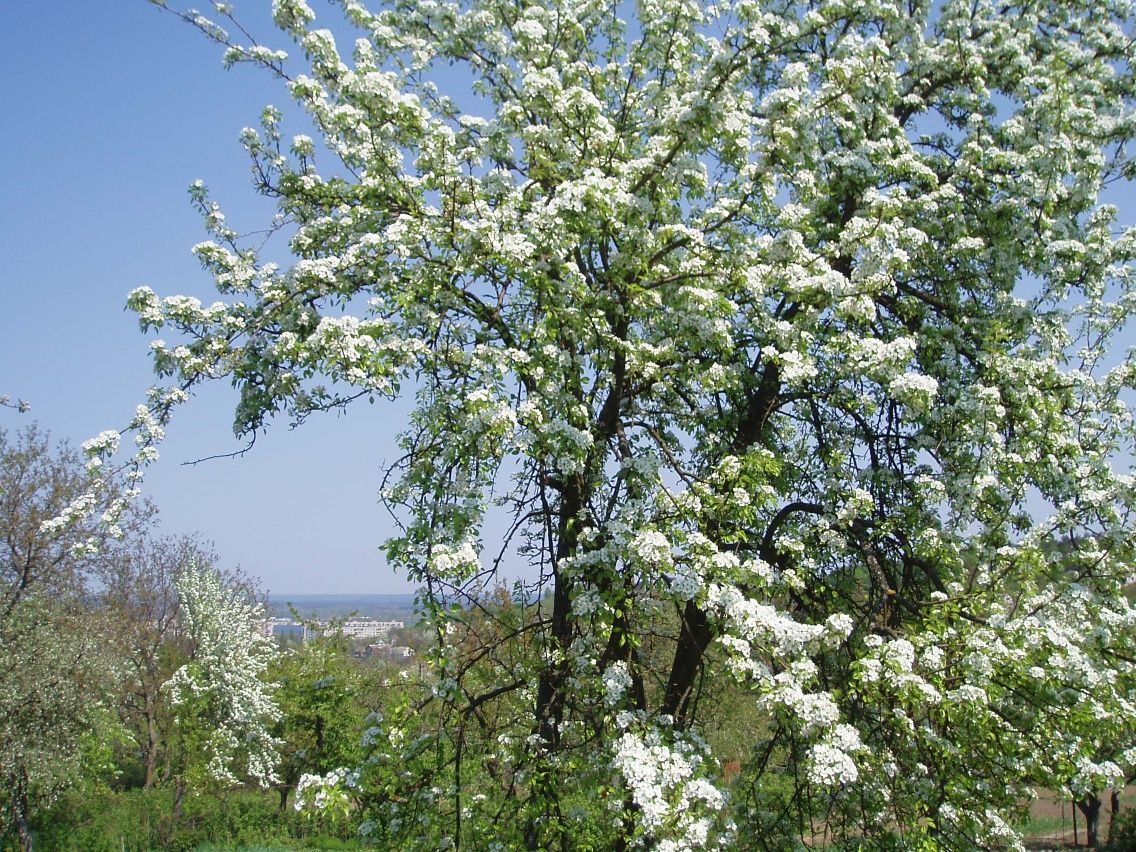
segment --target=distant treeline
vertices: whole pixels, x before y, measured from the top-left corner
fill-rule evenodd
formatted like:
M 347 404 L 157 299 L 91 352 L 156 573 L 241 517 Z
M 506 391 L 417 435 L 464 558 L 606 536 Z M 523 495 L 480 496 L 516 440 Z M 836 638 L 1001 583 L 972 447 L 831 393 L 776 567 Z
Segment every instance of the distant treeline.
M 338 594 L 272 594 L 267 596 L 268 614 L 280 617 L 290 617 L 292 606 L 302 618 L 323 621 L 353 615 L 384 620 L 401 620 L 409 625 L 415 622 L 415 596 L 411 594 L 366 594 L 360 595 Z

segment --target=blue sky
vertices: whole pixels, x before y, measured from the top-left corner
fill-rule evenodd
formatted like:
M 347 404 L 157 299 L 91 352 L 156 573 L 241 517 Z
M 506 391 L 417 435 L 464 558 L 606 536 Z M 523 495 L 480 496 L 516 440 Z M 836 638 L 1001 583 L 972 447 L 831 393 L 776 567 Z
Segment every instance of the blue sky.
M 151 382 L 147 340 L 123 306 L 127 292 L 144 283 L 164 295 L 187 293 L 212 301 L 210 282 L 189 250 L 206 235 L 185 191 L 193 179 L 204 179 L 237 229 L 261 228 L 273 212 L 250 188 L 247 158 L 237 140 L 241 128 L 255 124 L 266 102 L 284 106 L 288 96 L 275 82 L 250 67 L 221 68 L 220 50 L 183 23 L 140 0 L 57 0 L 11 4 L 6 11 L 0 67 L 5 93 L 0 149 L 0 305 L 0 393 L 30 401 L 30 414 L 0 409 L 0 426 L 12 430 L 34 419 L 56 437 L 77 444 L 104 429 L 124 427 Z M 225 565 L 239 564 L 273 593 L 397 593 L 413 588 L 387 566 L 377 546 L 392 530 L 375 497 L 383 464 L 395 456 L 394 437 L 400 418 L 381 405 L 356 407 L 346 417 L 324 416 L 293 432 L 283 422 L 258 439 L 255 450 L 242 459 L 184 466 L 179 463 L 240 448 L 230 429 L 235 394 L 225 384 L 208 388 L 177 414 L 145 488 L 161 509 L 163 532 L 197 532 L 214 541 Z M 269 43 L 275 44 L 260 1 L 240 4 Z

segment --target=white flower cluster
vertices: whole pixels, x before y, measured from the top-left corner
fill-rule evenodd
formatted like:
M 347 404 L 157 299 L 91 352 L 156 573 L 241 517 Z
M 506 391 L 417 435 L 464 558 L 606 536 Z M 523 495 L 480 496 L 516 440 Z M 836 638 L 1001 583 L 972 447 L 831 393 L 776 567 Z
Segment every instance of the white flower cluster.
M 692 736 L 668 731 L 669 745 L 658 728 L 648 727 L 644 734 L 626 730 L 615 743 L 614 766 L 619 770 L 637 808 L 635 816 L 643 831 L 640 845 L 670 852 L 710 848 L 713 843 L 711 817 L 725 806 L 727 796 L 699 772 L 705 770 L 705 743 Z
M 1070 786 L 1074 792 L 1084 794 L 1112 789 L 1122 789 L 1126 782 L 1126 773 L 1114 760 L 1095 761 L 1083 755 L 1077 759 L 1075 774 L 1070 782 Z
M 916 661 L 917 657 L 915 647 L 909 640 L 899 637 L 887 640 L 875 635 L 864 638 L 867 651 L 858 663 L 861 682 L 867 684 L 881 683 L 910 699 L 937 705 L 942 698 L 940 691 L 924 678 Z M 956 700 L 973 700 L 973 690 L 978 689 L 978 694 L 982 695 L 981 689 L 967 683 L 952 693 Z M 924 661 L 934 662 L 938 649 L 929 649 L 924 654 Z
M 855 782 L 860 774 L 852 755 L 863 750 L 864 746 L 856 729 L 846 724 L 839 724 L 832 728 L 821 741 L 812 746 L 809 753 L 809 777 L 812 782 L 823 787 L 830 787 Z
M 526 408 L 522 408 L 522 416 L 527 415 L 531 424 L 517 436 L 519 443 L 533 453 L 547 458 L 551 468 L 567 473 L 579 471 L 588 452 L 592 446 L 592 436 L 585 430 L 576 427 L 564 420 L 544 420 L 544 414 L 539 412 L 539 407 L 530 403 Z
M 105 430 L 95 437 L 83 442 L 82 448 L 88 455 L 95 456 L 112 455 L 117 452 L 120 444 L 121 437 L 120 433 L 114 430 Z
M 638 533 L 631 542 L 629 546 L 629 551 L 645 564 L 653 566 L 662 566 L 669 565 L 671 560 L 671 543 L 663 533 L 653 529 L 648 529 Z
M 930 408 L 938 392 L 938 383 L 936 379 L 919 373 L 907 372 L 891 380 L 888 385 L 888 391 L 893 397 L 917 410 L 924 410 Z
M 758 602 L 746 596 L 738 587 L 711 582 L 707 587 L 707 605 L 729 626 L 730 632 L 748 643 L 759 641 L 774 648 L 778 653 L 787 657 L 794 657 L 811 643 L 824 639 L 833 643 L 845 639 L 852 627 L 852 617 L 842 613 L 835 613 L 823 624 L 804 624 L 779 611 L 775 606 Z
M 312 774 L 303 774 L 297 782 L 293 804 L 295 811 L 321 811 L 345 804 L 348 790 L 358 790 L 360 771 L 341 767 L 332 770 L 324 775 Z
M 626 661 L 617 661 L 611 665 L 603 672 L 602 679 L 604 690 L 604 703 L 609 707 L 617 704 L 632 684 L 632 680 Z
M 693 600 L 699 595 L 703 588 L 703 581 L 694 567 L 690 565 L 679 565 L 668 577 L 668 583 L 671 595 L 678 600 Z
M 467 416 L 471 439 L 486 435 L 497 441 L 511 435 L 517 424 L 517 415 L 509 401 L 501 399 L 495 399 L 493 391 L 486 386 L 475 391 L 466 398 Z
M 98 503 L 98 497 L 92 492 L 88 491 L 81 494 L 77 497 L 58 515 L 41 522 L 38 533 L 46 538 L 52 538 L 88 516 Z
M 461 578 L 473 575 L 480 567 L 480 559 L 477 546 L 477 542 L 471 539 L 466 539 L 456 546 L 440 543 L 433 546 L 429 562 L 429 570 L 436 576 L 448 578 Z

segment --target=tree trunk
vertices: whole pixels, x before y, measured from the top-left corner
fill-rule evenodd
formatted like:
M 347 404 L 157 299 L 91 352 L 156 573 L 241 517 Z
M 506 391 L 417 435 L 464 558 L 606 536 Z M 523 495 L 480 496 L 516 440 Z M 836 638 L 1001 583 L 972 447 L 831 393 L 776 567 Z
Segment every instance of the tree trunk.
M 1095 793 L 1090 793 L 1081 800 L 1077 802 L 1077 806 L 1085 817 L 1087 838 L 1086 845 L 1090 848 L 1097 848 L 1098 844 L 1099 821 L 1102 801 Z
M 577 479 L 563 488 L 559 510 L 556 551 L 553 566 L 553 600 L 550 628 L 551 644 L 554 660 L 544 667 L 538 680 L 535 708 L 535 731 L 549 752 L 558 751 L 560 744 L 560 728 L 564 713 L 565 693 L 570 671 L 567 653 L 572 637 L 570 588 L 572 582 L 561 570 L 562 561 L 575 554 L 577 548 L 579 515 L 585 503 L 582 483 Z M 532 781 L 532 797 L 541 802 L 545 817 L 555 817 L 559 811 L 557 784 L 541 772 L 541 777 Z M 525 847 L 530 850 L 544 850 L 549 848 L 540 830 L 538 815 L 534 813 L 526 822 L 524 833 Z
M 560 724 L 563 714 L 564 688 L 569 672 L 566 660 L 560 659 L 550 664 L 542 673 L 538 682 L 536 709 L 537 732 L 550 749 L 555 749 L 560 743 Z M 565 578 L 556 572 L 554 583 L 551 631 L 556 657 L 563 658 L 570 643 L 570 601 Z
M 568 662 L 563 658 L 571 641 L 571 623 L 570 580 L 560 571 L 560 563 L 575 553 L 577 548 L 579 515 L 584 504 L 581 483 L 575 482 L 565 486 L 559 513 L 558 534 L 555 563 L 553 569 L 553 606 L 550 629 L 553 649 L 559 661 L 553 663 L 542 672 L 538 682 L 535 713 L 538 733 L 550 749 L 555 749 L 559 744 L 559 729 L 563 711 L 564 689 L 569 673 Z
M 1110 817 L 1108 833 L 1106 841 L 1110 846 L 1114 842 L 1117 817 L 1120 810 L 1120 795 L 1119 791 L 1114 789 L 1110 793 Z
M 184 797 L 187 790 L 187 785 L 185 779 L 179 776 L 174 780 L 174 795 L 172 808 L 168 821 L 160 834 L 163 847 L 169 846 L 174 838 L 182 813 Z
M 691 600 L 687 602 L 683 613 L 681 631 L 664 697 L 663 712 L 672 716 L 676 729 L 685 729 L 691 721 L 690 713 L 695 684 L 704 654 L 712 638 L 712 631 L 705 612 Z
M 148 696 L 146 700 L 147 704 L 145 715 L 148 741 L 145 759 L 145 769 L 144 788 L 148 789 L 152 787 L 156 781 L 157 767 L 160 744 L 160 734 L 156 714 L 154 710 L 152 698 Z
M 13 817 L 17 832 L 20 848 L 24 852 L 30 852 L 33 848 L 33 837 L 29 822 L 28 780 L 27 771 L 21 768 L 18 772 L 15 788 L 12 792 Z

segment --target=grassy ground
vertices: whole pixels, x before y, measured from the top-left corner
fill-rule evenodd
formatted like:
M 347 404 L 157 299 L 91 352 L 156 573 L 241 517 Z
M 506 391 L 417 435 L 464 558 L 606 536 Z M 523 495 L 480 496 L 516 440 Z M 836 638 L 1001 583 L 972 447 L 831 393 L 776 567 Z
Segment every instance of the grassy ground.
M 281 813 L 275 792 L 240 790 L 214 795 L 188 796 L 183 804 L 183 814 L 175 830 L 171 830 L 172 793 L 168 787 L 148 790 L 104 791 L 89 796 L 77 792 L 63 798 L 52 812 L 42 816 L 34 827 L 36 849 L 45 852 L 140 852 L 159 849 L 186 852 L 231 852 L 239 849 L 248 852 L 304 852 L 308 850 L 357 850 L 363 847 L 350 829 L 314 823 L 289 809 Z M 0 837 L 0 849 L 7 849 Z

